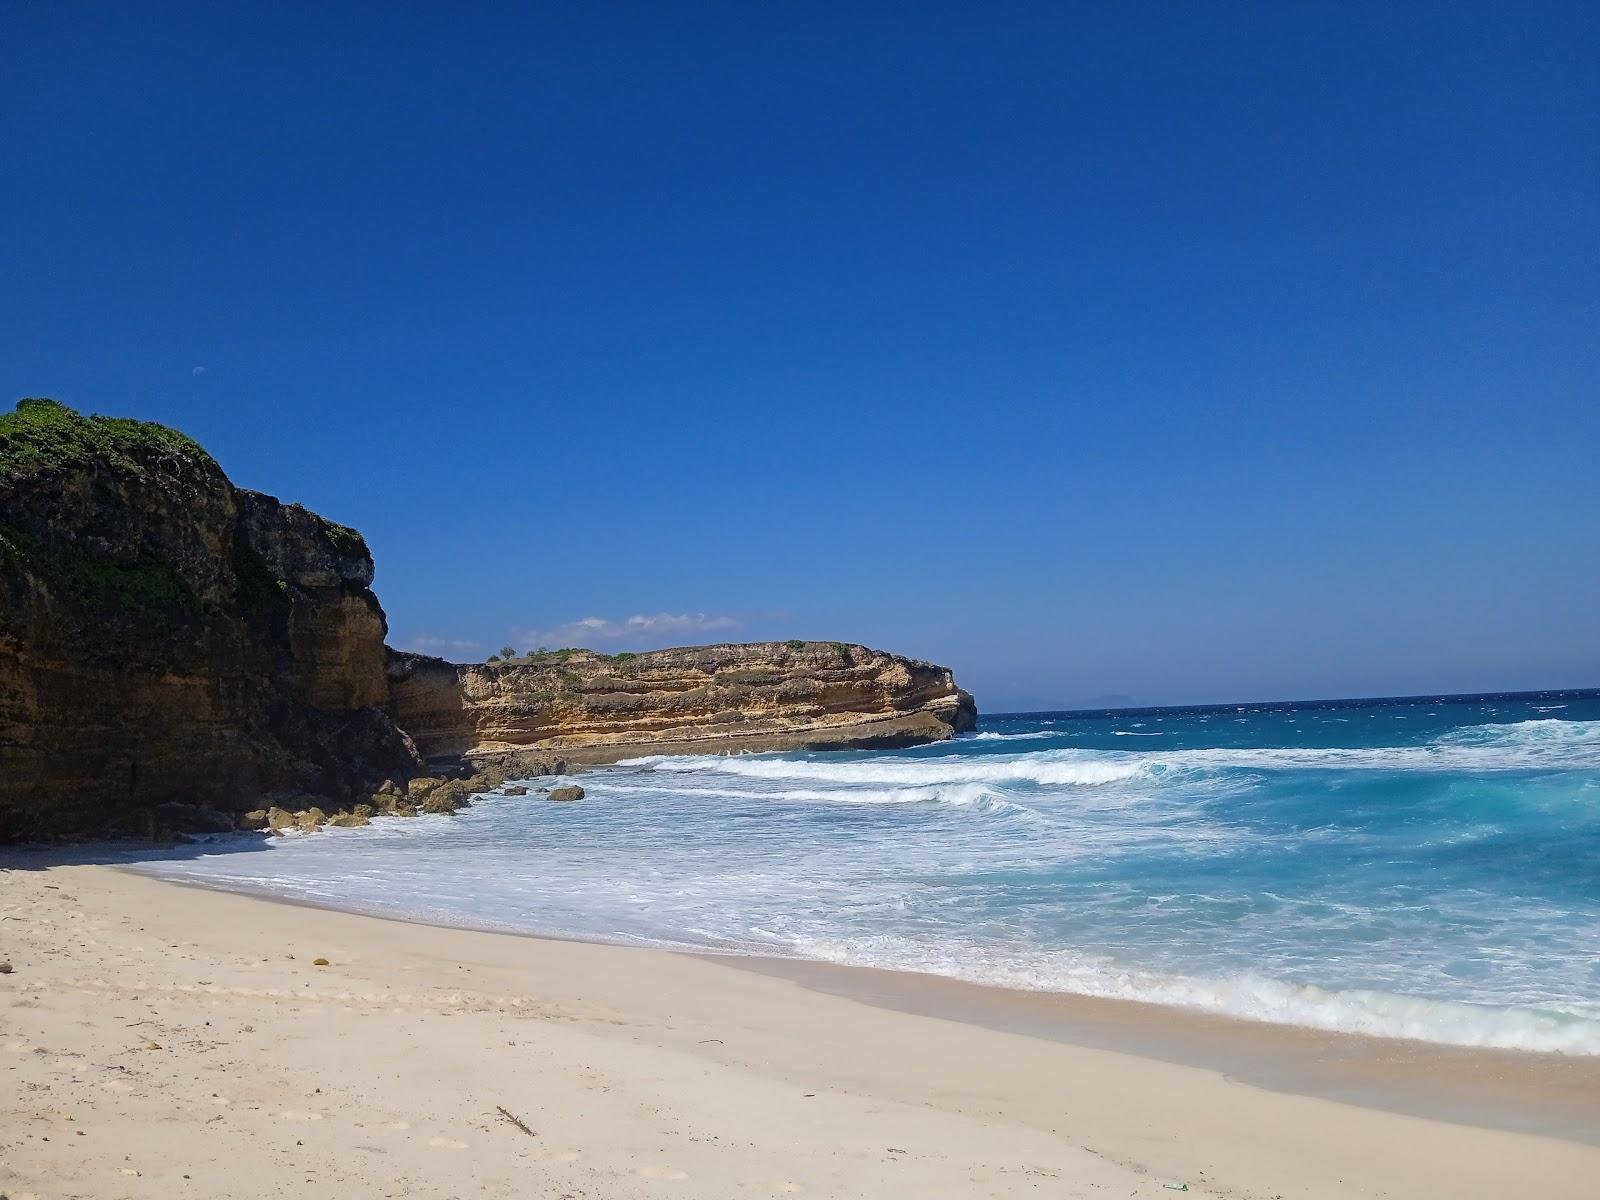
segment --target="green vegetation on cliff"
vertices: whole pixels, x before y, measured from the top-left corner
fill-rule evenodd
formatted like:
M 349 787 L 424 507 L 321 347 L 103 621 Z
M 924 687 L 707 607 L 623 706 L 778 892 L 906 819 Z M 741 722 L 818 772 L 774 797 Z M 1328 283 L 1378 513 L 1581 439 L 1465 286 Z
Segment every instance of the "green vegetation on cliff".
M 339 554 L 354 557 L 369 553 L 364 536 L 358 531 L 350 527 L 322 518 L 324 533 Z
M 130 566 L 112 564 L 102 556 L 74 547 L 49 547 L 18 527 L 0 520 L 0 560 L 11 559 L 36 576 L 48 581 L 56 596 L 81 610 L 97 614 L 123 612 L 142 622 L 197 616 L 201 607 L 199 599 L 171 565 L 161 560 L 146 560 Z
M 142 472 L 152 455 L 178 455 L 215 470 L 217 464 L 199 444 L 182 433 L 153 422 L 98 416 L 85 417 L 67 406 L 50 399 L 33 398 L 20 400 L 13 412 L 0 415 L 0 482 L 32 470 L 68 466 L 95 461 L 133 472 Z

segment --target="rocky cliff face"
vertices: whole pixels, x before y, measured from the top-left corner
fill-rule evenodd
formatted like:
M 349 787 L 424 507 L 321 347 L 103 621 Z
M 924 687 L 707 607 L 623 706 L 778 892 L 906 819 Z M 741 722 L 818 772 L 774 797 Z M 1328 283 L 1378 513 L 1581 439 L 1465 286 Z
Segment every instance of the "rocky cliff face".
M 79 415 L 51 401 L 26 401 L 0 420 L 0 838 L 89 831 L 143 832 L 163 804 L 179 803 L 230 812 L 254 808 L 279 794 L 349 801 L 385 777 L 403 779 L 418 766 L 413 746 L 386 714 L 385 617 L 371 589 L 374 565 L 360 534 L 269 497 L 235 488 L 210 456 L 186 437 L 159 425 Z
M 649 749 L 665 751 L 898 746 L 946 738 L 975 724 L 973 699 L 955 685 L 948 669 L 855 645 L 791 642 L 720 646 L 614 655 L 572 649 L 471 667 L 385 649 L 386 617 L 371 589 L 374 565 L 362 536 L 292 504 L 234 487 L 205 450 L 172 429 L 136 421 L 82 416 L 52 401 L 34 400 L 0 417 L 0 841 L 59 834 L 152 833 L 167 828 L 315 828 L 324 822 L 361 824 L 375 813 L 451 812 L 515 774 L 536 774 Z M 424 776 L 417 743 L 428 756 L 478 759 L 470 779 Z
M 608 656 L 585 650 L 566 650 L 487 665 L 459 665 L 420 655 L 392 654 L 389 665 L 391 712 L 424 754 L 487 757 L 524 748 L 558 749 L 572 759 L 601 759 L 640 749 L 697 752 L 749 749 L 892 747 L 941 740 L 975 727 L 976 710 L 971 696 L 956 686 L 949 669 L 860 646 L 818 641 L 725 645 Z

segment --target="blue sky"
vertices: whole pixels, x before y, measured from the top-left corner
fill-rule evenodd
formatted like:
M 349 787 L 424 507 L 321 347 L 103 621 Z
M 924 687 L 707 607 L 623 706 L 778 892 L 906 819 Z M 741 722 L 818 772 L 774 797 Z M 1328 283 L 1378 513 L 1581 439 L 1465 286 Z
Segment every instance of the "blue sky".
M 201 438 L 239 483 L 301 501 L 368 534 L 394 642 L 462 658 L 568 638 L 605 649 L 791 635 L 860 641 L 950 663 L 990 710 L 1082 702 L 1109 692 L 1152 703 L 1600 684 L 1600 12 L 1592 4 L 1472 5 L 67 5 L 9 4 L 0 56 L 0 396 L 52 395 L 84 409 L 167 421 Z

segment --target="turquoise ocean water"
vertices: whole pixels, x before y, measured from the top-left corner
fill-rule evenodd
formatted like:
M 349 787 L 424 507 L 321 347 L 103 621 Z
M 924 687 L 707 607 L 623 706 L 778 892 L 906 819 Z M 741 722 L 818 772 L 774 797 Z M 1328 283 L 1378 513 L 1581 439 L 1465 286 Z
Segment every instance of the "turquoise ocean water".
M 229 840 L 138 865 L 166 877 L 444 923 L 901 968 L 1010 987 L 1140 999 L 1268 1021 L 1464 1044 L 1600 1055 L 1600 692 L 985 717 L 978 733 L 941 745 L 891 752 L 647 758 L 581 776 L 588 798 L 567 806 L 526 798 L 489 798 L 452 819 L 382 819 L 369 828 L 285 837 L 253 851 Z

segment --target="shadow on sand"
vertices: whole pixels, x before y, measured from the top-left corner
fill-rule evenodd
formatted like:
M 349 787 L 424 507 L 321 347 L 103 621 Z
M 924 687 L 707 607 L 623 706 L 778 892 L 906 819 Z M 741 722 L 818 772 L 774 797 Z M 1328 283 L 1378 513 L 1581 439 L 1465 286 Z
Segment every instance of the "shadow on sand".
M 45 870 L 60 866 L 99 865 L 132 867 L 162 862 L 184 861 L 212 855 L 261 852 L 267 850 L 274 838 L 268 833 L 241 832 L 192 835 L 180 842 L 154 842 L 138 839 L 97 841 L 69 844 L 23 844 L 0 847 L 0 871 Z

